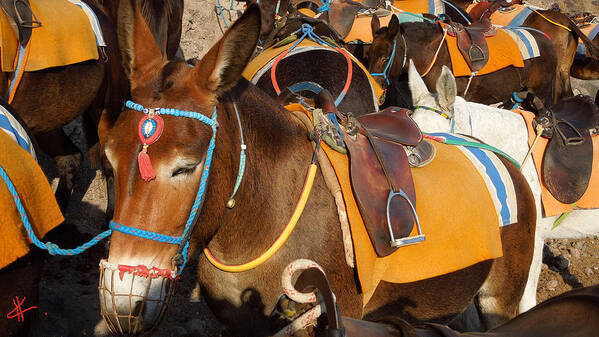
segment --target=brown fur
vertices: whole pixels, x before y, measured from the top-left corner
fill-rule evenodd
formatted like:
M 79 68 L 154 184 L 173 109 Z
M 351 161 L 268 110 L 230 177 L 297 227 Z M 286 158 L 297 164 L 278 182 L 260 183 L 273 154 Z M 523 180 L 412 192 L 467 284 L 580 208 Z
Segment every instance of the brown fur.
M 554 102 L 555 80 L 551 74 L 555 74 L 557 63 L 555 49 L 550 41 L 541 34 L 534 32 L 530 32 L 537 39 L 542 56 L 524 62 L 525 68 L 510 67 L 485 75 L 477 76 L 473 78 L 468 92 L 467 99 L 478 103 L 489 104 L 508 100 L 515 91 L 526 88 L 548 102 Z M 404 45 L 402 39 L 406 38 L 407 48 L 407 58 L 412 59 L 420 73 L 424 73 L 430 64 L 442 39 L 443 32 L 438 24 L 418 23 L 405 23 L 398 25 L 398 19 L 392 19 L 388 27 L 384 27 L 376 31 L 372 45 L 369 51 L 369 72 L 382 72 L 393 47 L 393 40 L 397 38 L 397 47 L 395 55 L 395 60 L 391 68 L 389 77 L 392 82 L 391 87 L 400 85 L 400 81 L 407 80 L 406 76 L 408 63 L 402 68 L 401 66 L 404 55 Z M 430 89 L 434 88 L 442 69 L 443 64 L 450 67 L 451 63 L 448 49 L 445 42 L 439 53 L 438 58 L 431 70 L 423 79 Z M 469 77 L 461 77 L 456 79 L 458 88 L 458 94 L 462 94 L 466 87 Z M 385 80 L 381 77 L 376 77 L 381 85 L 385 85 Z M 503 83 L 499 87 L 496 83 Z M 411 106 L 411 97 L 408 101 Z
M 354 278 L 354 271 L 346 266 L 339 222 L 334 200 L 321 173 L 317 173 L 311 194 L 297 227 L 280 250 L 262 265 L 248 272 L 232 273 L 216 270 L 199 250 L 206 246 L 220 260 L 230 264 L 244 263 L 262 254 L 278 236 L 298 199 L 312 155 L 312 147 L 303 124 L 272 99 L 244 80 L 238 81 L 258 38 L 260 25 L 259 10 L 252 5 L 193 69 L 181 61 L 163 62 L 161 67 L 140 67 L 161 60 L 160 53 L 142 53 L 141 50 L 154 50 L 152 37 L 138 14 L 132 33 L 133 69 L 143 69 L 143 73 L 131 75 L 134 102 L 150 107 L 169 107 L 211 115 L 218 98 L 219 129 L 204 205 L 191 241 L 191 256 L 197 258 L 198 281 L 204 297 L 219 320 L 227 327 L 226 334 L 245 336 L 269 336 L 284 323 L 269 315 L 280 296 L 279 273 L 289 261 L 302 257 L 314 258 L 327 271 L 345 316 L 358 317 L 383 311 L 407 313 L 414 320 L 432 320 L 447 321 L 462 311 L 482 286 L 491 295 L 496 295 L 498 287 L 506 289 L 507 302 L 522 293 L 531 256 L 535 220 L 532 195 L 523 179 L 514 168 L 509 169 L 518 190 L 519 222 L 503 229 L 502 234 L 506 240 L 504 260 L 483 262 L 448 275 L 409 284 L 382 284 L 365 309 Z M 128 110 L 122 114 L 110 134 L 106 151 L 115 171 L 116 204 L 115 221 L 123 224 L 170 235 L 180 235 L 199 183 L 202 162 L 211 134 L 210 128 L 198 121 L 164 115 L 165 127 L 161 139 L 147 149 L 158 177 L 149 183 L 140 179 L 136 159 L 141 146 L 136 131 L 141 116 L 139 112 Z M 143 257 L 159 268 L 169 268 L 176 247 L 116 232 L 112 235 L 109 260 L 118 264 L 120 257 Z M 239 150 L 239 129 L 233 108 L 233 101 L 240 113 L 248 154 L 244 179 L 236 196 L 237 203 L 233 209 L 225 208 L 237 174 Z M 506 307 L 485 312 L 508 318 L 514 315 L 516 306 L 506 302 Z M 229 49 L 239 51 L 233 58 L 228 53 Z

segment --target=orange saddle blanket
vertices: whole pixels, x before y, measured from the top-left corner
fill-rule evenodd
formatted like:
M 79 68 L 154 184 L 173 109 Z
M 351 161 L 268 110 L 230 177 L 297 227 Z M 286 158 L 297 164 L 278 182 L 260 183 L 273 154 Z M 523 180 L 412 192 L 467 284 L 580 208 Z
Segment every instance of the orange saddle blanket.
M 32 29 L 32 34 L 28 46 L 28 55 L 24 71 L 35 71 L 51 67 L 62 66 L 98 59 L 99 55 L 95 36 L 88 17 L 80 7 L 66 0 L 54 0 L 50 1 L 40 0 L 29 0 L 32 9 L 38 19 L 42 23 L 41 27 Z M 0 24 L 2 45 L 0 59 L 3 72 L 14 72 L 14 65 L 19 43 L 9 20 L 4 11 L 0 10 Z
M 41 238 L 48 232 L 63 222 L 64 218 L 57 204 L 51 188 L 43 172 L 31 155 L 22 148 L 4 132 L 0 131 L 0 164 L 10 178 L 16 189 L 37 237 Z M 31 242 L 26 232 L 14 202 L 13 197 L 9 191 L 3 179 L 0 179 L 0 238 L 2 242 L 0 246 L 0 269 L 8 265 L 28 253 Z
M 411 169 L 416 190 L 416 209 L 420 219 L 422 230 L 426 237 L 425 241 L 417 244 L 401 247 L 391 255 L 381 258 L 377 256 L 365 227 L 352 190 L 348 156 L 335 151 L 322 142 L 322 147 L 333 166 L 342 191 L 351 231 L 358 277 L 366 303 L 381 281 L 396 283 L 408 283 L 430 278 L 465 268 L 479 262 L 500 257 L 503 253 L 499 230 L 500 222 L 488 184 L 480 170 L 461 147 L 435 143 L 437 154 L 434 160 L 425 167 Z M 299 103 L 285 107 L 293 111 L 305 111 Z M 514 223 L 517 216 L 511 212 L 511 217 L 503 222 Z M 508 207 L 514 208 L 515 198 Z M 493 158 L 503 167 L 498 158 Z M 416 227 L 411 235 L 415 235 L 417 231 Z
M 580 200 L 577 201 L 575 205 L 562 203 L 556 200 L 545 186 L 541 178 L 541 200 L 545 217 L 549 217 L 556 216 L 569 211 L 575 207 L 582 209 L 595 209 L 599 207 L 599 135 L 592 136 L 593 148 L 593 160 L 591 176 L 587 190 Z M 542 178 L 542 166 L 545 150 L 550 140 L 541 136 L 538 141 L 533 150 L 532 155 L 538 176 Z M 522 110 L 514 110 L 519 113 L 524 119 L 528 128 L 529 138 L 529 147 L 533 142 L 536 137 L 536 133 L 532 125 L 532 122 L 535 116 L 534 113 Z
M 495 35 L 486 38 L 489 50 L 489 61 L 476 75 L 478 76 L 488 74 L 511 66 L 516 67 L 524 67 L 524 59 L 519 45 L 508 31 L 499 29 Z M 470 76 L 472 72 L 459 49 L 457 43 L 457 38 L 448 34 L 446 38 L 446 42 L 450 55 L 453 72 L 455 76 Z

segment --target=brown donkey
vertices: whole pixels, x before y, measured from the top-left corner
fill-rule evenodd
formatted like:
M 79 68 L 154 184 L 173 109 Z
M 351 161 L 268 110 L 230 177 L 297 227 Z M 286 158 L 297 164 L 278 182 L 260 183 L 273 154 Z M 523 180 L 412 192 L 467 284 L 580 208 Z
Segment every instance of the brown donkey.
M 115 30 L 109 20 L 98 8 L 91 6 L 99 20 L 107 47 L 105 53 L 101 52 L 100 60 L 93 60 L 65 66 L 24 73 L 11 104 L 21 117 L 37 139 L 42 150 L 56 159 L 61 177 L 57 195 L 60 205 L 64 206 L 70 195 L 71 182 L 68 174 L 71 160 L 65 156 L 79 153 L 79 149 L 74 146 L 61 128 L 82 114 L 89 148 L 103 140 L 103 136 L 116 119 L 128 91 L 128 84 L 122 70 L 121 59 Z M 6 98 L 8 91 L 8 81 L 9 73 L 1 73 L 0 93 Z M 96 159 L 97 147 L 90 151 L 92 161 Z
M 522 22 L 521 26 L 533 28 L 546 34 L 552 41 L 556 49 L 558 66 L 557 69 L 555 95 L 556 101 L 563 97 L 571 96 L 572 92 L 570 80 L 570 69 L 573 64 L 579 40 L 583 43 L 588 51 L 589 59 L 594 61 L 595 63 L 599 62 L 599 50 L 566 14 L 553 10 L 538 10 L 532 13 Z M 472 1 L 464 0 L 454 0 L 455 4 L 462 9 L 465 10 L 472 5 Z M 472 13 L 474 22 L 481 19 Z M 487 1 L 483 1 L 483 6 Z
M 388 27 L 380 28 L 378 19 L 375 15 L 372 21 L 372 29 L 375 33 L 374 39 L 369 51 L 369 72 L 374 73 L 384 73 L 376 79 L 383 85 L 387 85 L 387 78 L 393 86 L 398 87 L 407 80 L 408 59 L 413 59 L 419 73 L 426 75 L 422 78 L 430 89 L 434 88 L 443 66 L 452 67 L 447 43 L 443 40 L 444 32 L 440 24 L 420 23 L 400 23 L 396 17 L 392 18 Z M 467 95 L 468 100 L 485 104 L 490 104 L 508 100 L 514 92 L 522 88 L 526 88 L 549 102 L 554 101 L 555 75 L 557 63 L 555 49 L 552 43 L 541 33 L 531 32 L 538 44 L 542 56 L 524 61 L 524 68 L 508 67 L 488 74 L 473 77 Z M 458 93 L 463 95 L 469 81 L 469 76 L 457 77 Z M 411 105 L 411 98 L 406 101 Z M 430 72 L 425 73 L 430 66 Z M 389 92 L 388 97 L 395 92 Z M 435 58 L 438 49 L 438 56 Z M 389 58 L 394 55 L 393 59 Z
M 238 273 L 221 271 L 211 264 L 201 249 L 206 246 L 219 260 L 232 264 L 244 263 L 262 254 L 279 235 L 299 197 L 306 170 L 315 153 L 304 124 L 272 99 L 240 77 L 255 48 L 260 30 L 260 10 L 252 5 L 194 67 L 180 61 L 168 61 L 163 58 L 135 5 L 132 1 L 129 8 L 121 9 L 122 20 L 132 20 L 124 37 L 133 101 L 121 115 L 109 135 L 105 152 L 115 172 L 116 204 L 108 259 L 101 262 L 100 293 L 101 311 L 111 330 L 118 335 L 137 334 L 156 326 L 164 312 L 175 283 L 188 255 L 196 267 L 199 287 L 214 313 L 233 336 L 269 336 L 285 323 L 270 315 L 280 298 L 279 273 L 288 261 L 305 256 L 318 261 L 329 273 L 345 315 L 357 318 L 374 313 L 402 314 L 414 320 L 448 321 L 463 311 L 478 293 L 486 324 L 494 325 L 516 314 L 527 276 L 532 255 L 535 220 L 534 203 L 528 184 L 514 166 L 507 165 L 514 182 L 518 206 L 518 222 L 502 228 L 503 258 L 485 261 L 435 278 L 407 284 L 381 283 L 367 304 L 356 284 L 354 270 L 346 265 L 340 225 L 335 202 L 320 170 L 311 165 L 310 172 L 315 172 L 314 184 L 303 213 L 288 240 L 272 257 L 256 268 Z M 234 202 L 230 201 L 238 172 L 241 150 L 247 148 L 245 173 Z M 142 145 L 140 137 L 147 143 L 156 142 L 147 147 Z M 182 277 L 194 277 L 186 272 Z

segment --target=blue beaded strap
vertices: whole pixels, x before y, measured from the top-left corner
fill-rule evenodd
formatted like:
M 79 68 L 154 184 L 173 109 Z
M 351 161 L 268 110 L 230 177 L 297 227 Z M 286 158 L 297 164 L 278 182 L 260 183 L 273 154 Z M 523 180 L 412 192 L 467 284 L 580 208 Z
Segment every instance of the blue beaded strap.
M 156 114 L 165 115 L 169 115 L 177 117 L 183 117 L 195 119 L 199 120 L 207 125 L 212 126 L 217 123 L 217 122 L 213 114 L 213 118 L 210 118 L 200 113 L 169 108 L 157 108 L 153 110 Z M 148 114 L 151 109 L 146 108 L 139 104 L 133 102 L 129 100 L 125 104 L 126 107 L 134 110 Z
M 242 181 L 245 170 L 246 162 L 246 155 L 245 151 L 247 147 L 244 141 L 243 130 L 238 110 L 236 106 L 235 102 L 233 102 L 233 106 L 235 111 L 239 129 L 240 131 L 240 144 L 241 142 L 240 159 L 239 164 L 238 173 L 235 184 L 234 189 L 229 199 L 229 200 L 233 200 Z
M 15 187 L 4 169 L 0 165 L 0 175 L 4 181 L 10 193 L 14 200 L 21 219 L 30 239 L 34 245 L 41 249 L 46 250 L 52 255 L 67 255 L 67 256 L 80 254 L 89 248 L 95 245 L 105 238 L 111 235 L 112 231 L 108 230 L 99 234 L 91 240 L 76 248 L 72 249 L 63 249 L 50 242 L 45 243 L 40 241 L 36 236 L 33 230 Z

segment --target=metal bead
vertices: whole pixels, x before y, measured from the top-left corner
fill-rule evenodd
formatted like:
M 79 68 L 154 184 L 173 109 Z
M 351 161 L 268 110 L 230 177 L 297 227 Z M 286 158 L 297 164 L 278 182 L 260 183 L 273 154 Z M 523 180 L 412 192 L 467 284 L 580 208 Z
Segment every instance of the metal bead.
M 226 202 L 226 207 L 230 209 L 234 208 L 236 203 L 234 199 L 229 199 L 227 203 Z

